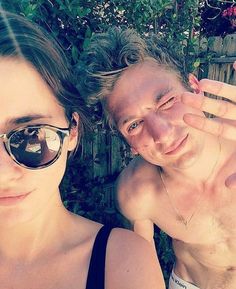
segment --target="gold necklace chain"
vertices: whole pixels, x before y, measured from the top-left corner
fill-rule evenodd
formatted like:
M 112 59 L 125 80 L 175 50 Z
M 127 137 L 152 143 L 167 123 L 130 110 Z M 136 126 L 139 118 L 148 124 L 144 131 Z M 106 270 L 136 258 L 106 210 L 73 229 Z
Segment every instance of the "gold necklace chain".
M 168 190 L 164 181 L 163 175 L 161 171 L 160 167 L 158 167 L 160 177 L 165 191 L 170 201 L 171 205 L 174 210 L 180 221 L 185 227 L 187 229 L 188 226 L 193 217 L 196 213 L 198 210 L 200 206 L 203 194 L 200 194 L 200 195 L 196 203 L 197 203 L 196 209 L 193 212 L 188 219 L 184 218 L 182 214 L 179 213 L 179 211 L 174 205 L 172 201 Z M 212 169 L 209 175 L 206 180 L 210 178 L 214 171 L 219 161 L 221 153 L 221 143 L 218 137 L 219 151 L 219 153 L 214 164 Z

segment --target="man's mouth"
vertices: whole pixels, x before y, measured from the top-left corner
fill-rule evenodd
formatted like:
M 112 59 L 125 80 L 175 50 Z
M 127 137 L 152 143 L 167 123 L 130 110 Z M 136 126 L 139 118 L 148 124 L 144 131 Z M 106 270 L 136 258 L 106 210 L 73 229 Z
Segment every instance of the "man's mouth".
M 168 148 L 164 153 L 166 155 L 173 155 L 179 152 L 184 146 L 187 140 L 188 136 L 187 134 L 185 137 L 180 139 Z

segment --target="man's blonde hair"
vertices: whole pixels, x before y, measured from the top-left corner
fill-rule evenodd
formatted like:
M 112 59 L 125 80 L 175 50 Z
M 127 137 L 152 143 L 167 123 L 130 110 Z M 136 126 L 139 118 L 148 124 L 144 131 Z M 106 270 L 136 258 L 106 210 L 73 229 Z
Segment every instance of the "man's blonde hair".
M 106 32 L 94 34 L 91 39 L 91 43 L 84 53 L 81 59 L 83 63 L 85 71 L 80 72 L 84 74 L 81 78 L 82 82 L 80 83 L 81 91 L 87 99 L 88 103 L 92 104 L 97 103 L 101 104 L 106 117 L 109 123 L 114 125 L 112 117 L 107 108 L 107 101 L 117 81 L 124 70 L 133 65 L 141 63 L 147 60 L 152 60 L 163 69 L 172 71 L 183 84 L 185 86 L 189 89 L 188 84 L 188 77 L 185 70 L 184 59 L 179 56 L 175 51 L 166 45 L 154 34 L 142 37 L 133 29 L 123 29 L 115 27 L 111 27 Z

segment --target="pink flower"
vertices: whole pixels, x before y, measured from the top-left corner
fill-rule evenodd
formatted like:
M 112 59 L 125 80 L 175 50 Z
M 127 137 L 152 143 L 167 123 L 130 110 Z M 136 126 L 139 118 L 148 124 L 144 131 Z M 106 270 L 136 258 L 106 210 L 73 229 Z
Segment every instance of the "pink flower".
M 234 6 L 233 9 L 233 15 L 236 16 L 236 6 Z
M 232 16 L 233 14 L 233 7 L 230 7 L 226 10 L 228 10 L 228 16 Z
M 227 15 L 227 10 L 225 9 L 222 13 L 222 17 L 226 17 Z

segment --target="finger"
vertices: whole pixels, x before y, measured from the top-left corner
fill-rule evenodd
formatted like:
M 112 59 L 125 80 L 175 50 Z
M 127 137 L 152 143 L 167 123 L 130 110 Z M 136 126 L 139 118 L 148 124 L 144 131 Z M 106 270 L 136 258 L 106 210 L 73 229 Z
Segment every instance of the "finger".
M 216 121 L 215 120 L 204 117 L 197 115 L 189 114 L 185 114 L 183 118 L 186 124 L 197 129 L 216 136 L 225 138 L 236 141 L 236 128 L 235 126 L 228 123 Z
M 229 102 L 221 100 L 209 98 L 202 95 L 190 93 L 191 92 L 184 92 L 181 98 L 183 103 L 190 106 L 209 113 L 216 115 L 216 116 L 235 120 L 236 118 L 236 105 L 233 104 Z
M 236 189 L 236 173 L 233 174 L 226 179 L 225 184 L 228 188 L 232 189 Z
M 203 91 L 219 96 L 226 98 L 235 102 L 236 102 L 236 86 L 213 80 L 205 79 L 203 79 L 199 81 L 199 88 Z
M 235 71 L 236 69 L 236 60 L 233 64 L 233 67 Z

